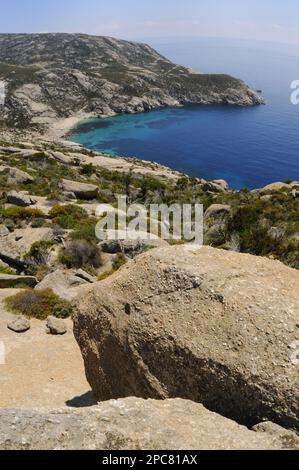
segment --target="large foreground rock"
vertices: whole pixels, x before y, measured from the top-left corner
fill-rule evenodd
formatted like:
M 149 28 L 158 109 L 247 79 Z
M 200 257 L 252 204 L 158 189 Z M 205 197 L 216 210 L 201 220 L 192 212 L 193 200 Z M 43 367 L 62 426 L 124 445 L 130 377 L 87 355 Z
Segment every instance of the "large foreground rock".
M 284 447 L 279 438 L 265 433 L 256 433 L 214 413 L 209 412 L 201 405 L 178 399 L 158 402 L 153 400 L 145 401 L 134 397 L 122 400 L 106 402 L 94 408 L 81 410 L 59 410 L 55 411 L 47 410 L 0 410 L 0 450 L 11 450 L 170 450 L 238 450 L 254 450 L 279 449 Z
M 299 272 L 286 267 L 279 262 L 205 247 L 196 251 L 181 246 L 154 250 L 137 258 L 104 282 L 95 284 L 79 302 L 74 317 L 74 331 L 84 357 L 87 377 L 98 400 L 103 400 L 134 395 L 145 398 L 159 398 L 180 397 L 202 403 L 209 409 L 248 425 L 254 425 L 266 419 L 290 428 L 299 428 L 298 362 L 292 360 L 294 353 L 293 347 L 299 339 L 298 317 L 299 307 Z

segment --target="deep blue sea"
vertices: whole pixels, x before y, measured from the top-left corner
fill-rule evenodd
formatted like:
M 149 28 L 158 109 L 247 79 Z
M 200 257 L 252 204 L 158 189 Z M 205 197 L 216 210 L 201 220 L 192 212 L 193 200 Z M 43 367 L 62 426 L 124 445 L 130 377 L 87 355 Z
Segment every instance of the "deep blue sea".
M 225 178 L 235 189 L 261 187 L 273 181 L 299 180 L 299 106 L 294 106 L 290 100 L 291 90 L 290 85 L 293 80 L 299 80 L 299 47 L 284 45 L 223 39 L 182 39 L 152 40 L 146 40 L 161 53 L 177 63 L 191 67 L 206 73 L 228 73 L 244 80 L 254 89 L 261 89 L 268 105 L 249 108 L 243 108 L 224 106 L 202 106 L 165 109 L 137 115 L 123 115 L 106 119 L 100 119 L 86 122 L 74 131 L 71 139 L 93 149 L 124 156 L 134 156 L 151 161 L 155 161 L 194 176 L 210 179 Z

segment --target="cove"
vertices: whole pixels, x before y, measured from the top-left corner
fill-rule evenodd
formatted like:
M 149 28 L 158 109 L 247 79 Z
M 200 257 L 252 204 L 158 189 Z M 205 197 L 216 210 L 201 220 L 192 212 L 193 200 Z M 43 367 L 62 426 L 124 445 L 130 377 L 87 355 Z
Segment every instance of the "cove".
M 70 139 L 89 148 L 115 155 L 130 156 L 160 163 L 193 176 L 209 179 L 226 179 L 232 188 L 257 188 L 276 181 L 299 180 L 299 106 L 292 105 L 290 84 L 295 79 L 299 79 L 299 47 L 294 47 L 251 42 L 205 39 L 187 42 L 152 43 L 160 52 L 176 62 L 197 67 L 206 72 L 217 73 L 225 71 L 244 80 L 254 89 L 261 89 L 267 105 L 248 108 L 242 108 L 227 106 L 193 106 L 181 108 L 167 108 L 138 115 L 122 115 L 106 119 L 97 119 L 84 122 L 72 132 Z

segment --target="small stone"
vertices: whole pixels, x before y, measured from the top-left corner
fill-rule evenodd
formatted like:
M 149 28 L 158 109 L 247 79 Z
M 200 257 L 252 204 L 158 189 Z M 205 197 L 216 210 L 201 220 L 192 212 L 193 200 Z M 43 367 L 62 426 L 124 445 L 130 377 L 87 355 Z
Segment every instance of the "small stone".
M 8 329 L 9 329 L 17 333 L 23 333 L 27 331 L 31 328 L 30 321 L 26 318 L 23 316 L 17 316 L 17 317 L 10 321 L 9 321 L 7 325 Z
M 57 335 L 63 335 L 67 333 L 67 327 L 66 323 L 62 320 L 52 316 L 51 316 L 47 318 L 47 321 L 46 330 L 48 334 Z

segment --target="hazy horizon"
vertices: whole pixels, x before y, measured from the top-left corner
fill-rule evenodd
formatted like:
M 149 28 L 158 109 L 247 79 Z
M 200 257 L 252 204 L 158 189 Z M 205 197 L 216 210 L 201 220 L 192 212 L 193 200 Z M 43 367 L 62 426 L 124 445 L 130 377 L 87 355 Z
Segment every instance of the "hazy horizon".
M 183 2 L 176 0 L 155 0 L 139 2 L 135 0 L 114 0 L 109 3 L 99 0 L 45 0 L 41 2 L 37 0 L 11 0 L 1 5 L 0 28 L 1 33 L 50 33 L 54 32 L 79 33 L 108 36 L 137 41 L 146 38 L 170 38 L 174 36 L 178 38 L 211 37 L 220 38 L 263 41 L 267 42 L 299 45 L 299 28 L 296 23 L 299 15 L 299 5 L 293 0 L 285 0 L 282 5 L 269 0 L 216 0 L 187 0 Z

